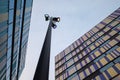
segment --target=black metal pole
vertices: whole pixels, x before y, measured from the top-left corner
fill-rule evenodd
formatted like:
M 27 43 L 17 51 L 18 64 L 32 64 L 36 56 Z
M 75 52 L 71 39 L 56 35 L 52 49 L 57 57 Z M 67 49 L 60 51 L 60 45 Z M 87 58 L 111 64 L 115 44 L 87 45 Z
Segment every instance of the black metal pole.
M 49 76 L 49 69 L 50 55 L 51 44 L 51 40 L 52 28 L 56 29 L 55 28 L 57 27 L 55 23 L 60 21 L 60 17 L 49 17 L 49 15 L 47 14 L 45 14 L 45 20 L 48 21 L 50 20 L 47 32 L 45 38 L 44 42 L 40 56 L 37 66 L 33 80 L 48 80 Z
M 51 41 L 51 34 L 52 30 L 51 23 L 53 22 L 50 21 L 46 35 L 42 49 L 39 60 L 37 65 L 36 72 L 35 71 L 34 79 L 32 80 L 48 80 L 49 76 L 49 69 L 50 55 Z

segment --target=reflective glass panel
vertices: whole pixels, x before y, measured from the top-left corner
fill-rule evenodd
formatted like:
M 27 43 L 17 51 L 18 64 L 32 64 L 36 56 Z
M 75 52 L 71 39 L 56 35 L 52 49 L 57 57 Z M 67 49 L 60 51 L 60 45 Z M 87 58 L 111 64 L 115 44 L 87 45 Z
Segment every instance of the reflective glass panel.
M 14 0 L 9 0 L 9 9 L 13 9 L 14 7 Z
M 11 46 L 12 42 L 12 36 L 8 38 L 8 48 Z
M 11 46 L 8 50 L 7 55 L 7 59 L 9 59 L 11 55 Z
M 9 10 L 9 23 L 13 22 L 13 10 Z
M 13 24 L 10 24 L 8 28 L 8 36 L 11 36 L 12 34 Z

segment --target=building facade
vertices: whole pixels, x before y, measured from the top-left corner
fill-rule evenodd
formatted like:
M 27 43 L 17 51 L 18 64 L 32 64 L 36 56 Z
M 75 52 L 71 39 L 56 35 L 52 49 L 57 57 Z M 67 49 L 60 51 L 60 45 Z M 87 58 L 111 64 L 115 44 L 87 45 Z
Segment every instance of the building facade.
M 32 0 L 0 0 L 0 80 L 18 80 L 25 66 L 25 59 L 27 46 L 29 30 L 31 16 L 32 6 Z
M 64 50 L 55 57 L 55 79 L 58 80 L 120 80 L 120 8 L 119 8 L 111 14 L 106 18 L 81 37 L 77 40 L 74 42 Z

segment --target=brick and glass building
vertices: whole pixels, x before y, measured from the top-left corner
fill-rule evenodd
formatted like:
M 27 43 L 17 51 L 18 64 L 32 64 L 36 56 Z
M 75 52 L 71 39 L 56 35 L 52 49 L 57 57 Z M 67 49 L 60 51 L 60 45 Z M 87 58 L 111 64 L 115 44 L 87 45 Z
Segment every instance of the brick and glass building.
M 25 59 L 27 46 L 29 31 L 30 21 L 31 17 L 32 5 L 32 0 L 0 0 L 0 80 L 18 80 L 25 66 Z
M 55 57 L 55 80 L 120 80 L 120 8 L 119 8 L 111 14 L 106 18 L 81 37 L 65 49 Z

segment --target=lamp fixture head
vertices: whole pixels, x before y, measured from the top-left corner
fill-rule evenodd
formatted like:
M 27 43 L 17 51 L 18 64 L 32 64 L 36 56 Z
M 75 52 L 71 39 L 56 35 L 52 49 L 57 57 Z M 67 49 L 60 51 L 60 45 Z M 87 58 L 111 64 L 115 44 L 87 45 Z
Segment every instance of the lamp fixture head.
M 50 20 L 50 16 L 47 14 L 43 15 L 45 16 L 45 21 L 46 21 Z
M 60 22 L 60 17 L 53 17 L 53 21 L 56 22 Z
M 60 17 L 51 17 L 47 14 L 43 15 L 45 16 L 45 21 L 51 20 L 50 21 L 49 27 L 50 26 L 55 29 L 57 26 L 55 23 L 58 22 L 60 22 Z
M 55 23 L 52 23 L 51 25 L 54 30 L 57 26 Z

